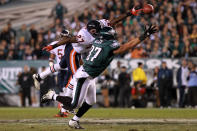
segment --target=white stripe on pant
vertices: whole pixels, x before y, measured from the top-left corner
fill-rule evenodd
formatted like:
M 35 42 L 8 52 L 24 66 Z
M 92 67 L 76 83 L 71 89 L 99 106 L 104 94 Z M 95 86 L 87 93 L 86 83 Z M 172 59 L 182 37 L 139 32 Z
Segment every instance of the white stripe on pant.
M 95 81 L 96 80 L 92 79 L 84 70 L 82 65 L 77 71 L 74 76 L 73 78 L 74 86 L 73 93 L 73 97 L 72 104 L 74 104 L 74 102 L 77 102 L 76 108 L 77 108 L 81 107 L 85 99 L 87 104 L 92 105 L 95 103 L 96 103 L 96 90 Z M 75 92 L 78 90 L 79 90 L 77 86 L 78 80 L 81 78 L 86 78 L 82 85 L 79 93 Z M 80 95 L 78 96 L 78 100 L 75 100 L 76 97 L 77 99 L 76 95 Z

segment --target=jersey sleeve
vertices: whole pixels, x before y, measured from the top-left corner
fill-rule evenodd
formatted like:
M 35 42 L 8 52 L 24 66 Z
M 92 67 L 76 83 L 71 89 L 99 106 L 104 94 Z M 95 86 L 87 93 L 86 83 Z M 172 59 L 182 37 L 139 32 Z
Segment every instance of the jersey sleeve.
M 55 53 L 54 49 L 50 51 L 50 53 L 55 55 Z
M 56 49 L 54 49 L 50 51 L 50 53 L 56 55 L 55 50 Z M 55 41 L 51 43 L 48 45 L 53 45 L 57 43 L 59 41 Z
M 105 27 L 109 27 L 110 25 L 110 21 L 105 19 L 100 19 L 102 20 L 99 20 L 101 27 L 101 28 Z
M 114 41 L 110 46 L 111 46 L 111 48 L 115 50 L 119 48 L 120 47 L 120 43 L 118 41 Z
M 87 45 L 87 44 L 91 43 L 94 39 L 86 29 L 81 29 L 78 33 L 76 37 L 79 44 Z

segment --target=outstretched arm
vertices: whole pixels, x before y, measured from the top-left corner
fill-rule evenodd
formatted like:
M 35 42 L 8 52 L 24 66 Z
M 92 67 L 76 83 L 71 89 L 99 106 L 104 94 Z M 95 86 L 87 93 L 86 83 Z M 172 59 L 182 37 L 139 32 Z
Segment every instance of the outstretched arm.
M 63 37 L 63 39 L 59 41 L 59 42 L 54 45 L 54 47 L 57 47 L 63 45 L 72 43 L 76 43 L 77 41 L 77 40 L 76 36 L 71 36 L 73 37 Z
M 76 36 L 71 36 L 73 37 L 62 37 L 64 38 L 57 43 L 53 45 L 49 45 L 43 48 L 43 50 L 50 51 L 55 48 L 62 45 L 73 43 L 77 43 L 77 39 Z
M 112 52 L 115 54 L 120 54 L 125 52 L 129 50 L 134 48 L 135 47 L 144 40 L 152 34 L 156 32 L 157 32 L 156 26 L 152 26 L 152 25 L 147 29 L 145 28 L 144 34 L 143 34 L 138 38 L 136 38 L 132 40 L 127 43 L 122 45 L 117 49 Z
M 134 39 L 123 45 L 122 45 L 117 49 L 112 52 L 115 54 L 120 54 L 125 52 L 133 48 L 138 45 L 141 41 L 139 38 L 136 38 Z
M 143 10 L 142 7 L 143 6 L 138 6 L 136 10 L 135 8 L 137 7 L 135 7 L 131 9 L 126 13 L 119 16 L 120 17 L 114 18 L 114 19 L 110 21 L 110 25 L 112 26 L 116 26 L 115 25 L 129 16 L 136 16 L 140 13 L 139 12 Z
M 123 14 L 116 18 L 110 21 L 110 25 L 113 27 L 114 26 L 121 21 L 127 17 L 131 15 L 130 14 L 132 15 L 130 12 L 129 15 L 125 14 Z

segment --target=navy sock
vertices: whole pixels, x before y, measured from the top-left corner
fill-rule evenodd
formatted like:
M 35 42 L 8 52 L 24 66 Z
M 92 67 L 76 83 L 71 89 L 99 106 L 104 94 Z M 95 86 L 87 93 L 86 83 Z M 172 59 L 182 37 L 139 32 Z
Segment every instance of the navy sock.
M 58 96 L 57 95 L 56 100 L 64 105 L 71 105 L 72 100 L 73 99 L 67 96 Z

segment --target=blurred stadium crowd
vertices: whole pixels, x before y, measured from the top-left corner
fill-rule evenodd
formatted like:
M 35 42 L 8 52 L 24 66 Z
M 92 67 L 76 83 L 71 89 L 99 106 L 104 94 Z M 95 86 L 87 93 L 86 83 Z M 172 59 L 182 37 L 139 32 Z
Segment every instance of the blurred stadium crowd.
M 151 3 L 155 8 L 155 13 L 150 16 L 139 17 L 129 17 L 124 21 L 117 26 L 116 28 L 118 35 L 118 41 L 123 44 L 127 41 L 137 36 L 143 30 L 144 26 L 151 23 L 159 26 L 160 32 L 152 36 L 150 40 L 146 40 L 143 44 L 132 51 L 119 57 L 134 58 L 143 58 L 147 57 L 156 58 L 172 58 L 189 57 L 193 57 L 197 56 L 197 2 L 194 0 L 157 0 L 148 0 L 143 2 Z M 47 28 L 47 30 L 43 29 L 36 29 L 34 24 L 27 28 L 26 25 L 22 25 L 20 29 L 18 30 L 13 29 L 11 22 L 13 21 L 8 22 L 7 26 L 2 29 L 0 33 L 0 60 L 16 60 L 47 59 L 47 53 L 42 53 L 41 49 L 44 45 L 48 44 L 57 38 L 61 31 L 64 25 L 66 29 L 72 30 L 73 35 L 91 19 L 107 19 L 111 20 L 121 14 L 126 12 L 134 6 L 139 4 L 139 0 L 111 0 L 101 1 L 99 0 L 97 3 L 81 12 L 77 12 L 70 18 L 64 17 L 67 12 L 67 10 L 60 1 L 55 6 L 50 16 L 54 16 L 54 23 Z
M 0 5 L 3 5 L 11 1 L 9 0 L 0 0 Z
M 145 71 L 143 63 L 139 62 L 138 67 L 130 72 L 127 71 L 127 67 L 121 62 L 117 62 L 117 68 L 116 68 L 109 72 L 107 70 L 98 78 L 97 85 L 99 87 L 101 87 L 101 93 L 104 99 L 104 106 L 106 107 L 110 106 L 129 107 L 158 107 L 162 108 L 171 107 L 178 107 L 182 108 L 187 107 L 197 107 L 197 94 L 196 96 L 197 88 L 197 66 L 191 60 L 182 59 L 181 65 L 177 72 L 173 72 L 173 70 L 168 68 L 167 63 L 163 60 L 161 67 L 157 67 L 157 66 L 153 69 L 149 75 L 153 79 L 149 85 L 148 82 L 148 73 L 149 72 Z M 174 81 L 176 81 L 177 85 L 174 84 Z

